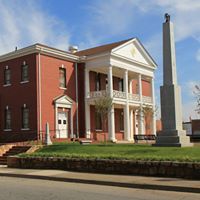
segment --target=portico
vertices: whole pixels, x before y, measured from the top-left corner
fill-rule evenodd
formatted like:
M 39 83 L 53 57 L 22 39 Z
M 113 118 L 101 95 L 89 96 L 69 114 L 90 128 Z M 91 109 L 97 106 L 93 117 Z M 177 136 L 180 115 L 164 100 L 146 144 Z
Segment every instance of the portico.
M 125 45 L 112 49 L 110 53 L 102 54 L 98 56 L 92 56 L 87 58 L 85 70 L 85 114 L 86 136 L 87 138 L 91 138 L 91 127 L 90 106 L 94 104 L 95 99 L 105 96 L 112 97 L 113 105 L 108 115 L 108 139 L 114 142 L 117 140 L 115 126 L 115 109 L 119 107 L 123 109 L 124 130 L 124 140 L 129 141 L 133 141 L 134 134 L 146 134 L 145 125 L 145 117 L 143 111 L 143 107 L 150 107 L 154 110 L 155 106 L 154 87 L 154 73 L 155 65 L 145 52 L 143 48 L 140 44 L 137 39 L 133 39 Z M 149 123 L 151 124 L 151 134 L 156 134 L 156 123 L 155 114 L 153 114 Z M 123 55 L 124 51 L 128 51 L 127 46 L 130 51 L 134 49 L 134 55 L 131 54 L 130 58 Z M 104 77 L 97 80 L 91 76 L 95 73 L 99 76 Z M 96 88 L 91 86 L 97 84 Z M 102 87 L 98 87 L 101 83 Z

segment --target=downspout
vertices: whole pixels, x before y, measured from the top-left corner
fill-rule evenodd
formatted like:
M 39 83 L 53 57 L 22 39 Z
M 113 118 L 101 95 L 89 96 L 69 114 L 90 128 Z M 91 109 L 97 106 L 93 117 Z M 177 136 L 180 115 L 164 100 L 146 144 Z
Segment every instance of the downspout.
M 76 88 L 76 110 L 77 108 L 76 114 L 77 112 L 76 117 L 76 124 L 77 134 L 77 138 L 79 138 L 79 118 L 78 120 L 79 116 L 79 114 L 78 107 L 79 109 L 78 100 L 78 75 L 77 62 L 75 64 L 75 74 Z

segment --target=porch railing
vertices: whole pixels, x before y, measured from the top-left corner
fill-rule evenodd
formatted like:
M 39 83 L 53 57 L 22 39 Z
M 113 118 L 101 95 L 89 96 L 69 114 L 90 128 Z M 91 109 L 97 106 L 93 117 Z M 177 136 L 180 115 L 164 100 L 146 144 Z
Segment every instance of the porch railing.
M 93 91 L 88 93 L 88 98 L 98 98 L 107 96 L 109 93 L 109 92 L 105 90 L 100 90 L 102 91 Z M 113 98 L 126 99 L 126 93 L 121 91 L 115 90 L 113 90 Z M 128 99 L 131 101 L 140 101 L 140 97 L 139 94 L 134 94 L 128 93 Z M 145 103 L 152 103 L 152 97 L 146 96 L 142 96 L 142 101 Z
M 128 97 L 129 95 L 129 100 L 136 101 L 140 101 L 140 98 L 138 94 L 133 94 L 129 93 Z
M 115 98 L 119 98 L 126 99 L 126 93 L 121 91 L 113 90 L 113 97 Z
M 142 99 L 144 103 L 152 103 L 152 97 L 146 96 L 142 96 Z

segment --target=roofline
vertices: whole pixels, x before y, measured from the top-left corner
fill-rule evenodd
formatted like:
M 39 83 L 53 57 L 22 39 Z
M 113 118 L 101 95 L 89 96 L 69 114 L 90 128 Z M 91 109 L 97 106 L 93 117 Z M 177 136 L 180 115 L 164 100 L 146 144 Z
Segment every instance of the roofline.
M 135 40 L 136 39 L 144 49 L 147 54 L 151 59 L 155 65 L 155 66 L 159 66 L 158 65 L 153 58 L 149 53 L 147 50 L 138 38 L 136 36 Z
M 78 62 L 80 57 L 72 54 L 66 51 L 61 50 L 51 47 L 38 43 L 35 44 L 21 49 L 5 54 L 0 56 L 0 62 L 6 61 L 12 59 L 23 56 L 28 55 L 34 53 L 40 53 L 42 54 L 51 56 L 60 58 Z

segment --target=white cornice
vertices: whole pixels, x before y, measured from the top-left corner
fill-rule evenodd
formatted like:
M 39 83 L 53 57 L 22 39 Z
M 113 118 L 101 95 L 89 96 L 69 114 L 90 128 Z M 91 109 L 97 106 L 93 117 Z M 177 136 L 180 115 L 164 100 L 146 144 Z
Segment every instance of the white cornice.
M 63 59 L 66 60 L 72 61 L 74 62 L 78 62 L 79 60 L 79 56 L 74 55 L 69 53 L 68 52 L 53 48 L 44 45 L 38 44 L 37 44 L 24 48 L 8 53 L 1 56 L 0 57 L 0 62 L 2 62 L 16 58 L 27 55 L 34 53 L 39 53 L 50 56 Z

